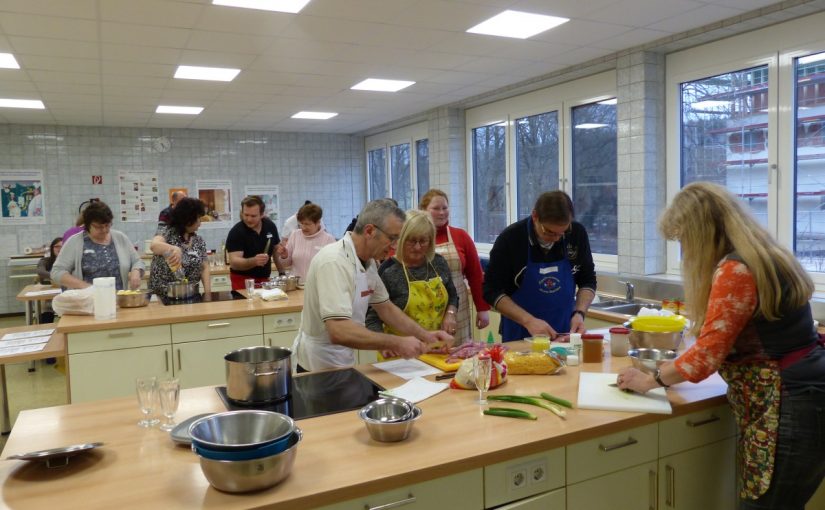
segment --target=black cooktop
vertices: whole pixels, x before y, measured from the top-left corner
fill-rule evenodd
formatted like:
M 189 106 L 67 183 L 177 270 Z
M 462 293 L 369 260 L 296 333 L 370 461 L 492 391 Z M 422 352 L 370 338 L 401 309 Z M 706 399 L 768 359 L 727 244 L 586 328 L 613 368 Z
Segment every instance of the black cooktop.
M 228 399 L 225 386 L 216 387 L 216 390 L 228 410 L 258 409 L 278 412 L 289 416 L 297 420 L 357 409 L 380 397 L 378 392 L 384 389 L 374 383 L 354 368 L 333 371 L 309 373 L 294 376 L 292 382 L 292 393 L 290 397 L 272 403 L 243 405 Z
M 227 301 L 241 299 L 246 299 L 243 295 L 235 291 L 222 291 L 220 292 L 213 292 L 201 294 L 196 294 L 189 298 L 181 299 L 173 299 L 166 296 L 158 295 L 159 300 L 165 305 L 195 304 L 196 303 L 208 302 Z

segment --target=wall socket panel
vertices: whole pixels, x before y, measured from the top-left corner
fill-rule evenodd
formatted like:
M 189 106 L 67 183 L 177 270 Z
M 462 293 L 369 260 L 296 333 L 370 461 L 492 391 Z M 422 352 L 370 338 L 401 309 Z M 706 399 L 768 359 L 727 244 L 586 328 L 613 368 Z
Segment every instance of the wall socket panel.
M 547 459 L 540 459 L 531 462 L 510 467 L 506 471 L 506 484 L 507 490 L 509 493 L 522 491 L 531 486 L 546 483 L 547 479 Z

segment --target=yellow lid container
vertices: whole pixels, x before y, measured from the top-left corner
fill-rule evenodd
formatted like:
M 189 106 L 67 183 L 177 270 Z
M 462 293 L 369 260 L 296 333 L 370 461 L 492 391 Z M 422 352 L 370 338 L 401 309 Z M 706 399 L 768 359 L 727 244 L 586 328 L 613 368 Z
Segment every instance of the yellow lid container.
M 679 315 L 665 317 L 655 316 L 632 317 L 630 321 L 631 326 L 634 330 L 646 332 L 665 332 L 665 333 L 682 331 L 686 325 L 686 317 Z

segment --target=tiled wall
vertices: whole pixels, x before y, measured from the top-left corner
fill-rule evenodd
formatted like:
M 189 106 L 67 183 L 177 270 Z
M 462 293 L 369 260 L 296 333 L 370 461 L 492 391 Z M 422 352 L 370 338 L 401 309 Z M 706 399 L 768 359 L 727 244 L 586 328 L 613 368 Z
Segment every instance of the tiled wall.
M 338 238 L 365 201 L 364 143 L 362 137 L 330 134 L 158 129 L 36 126 L 30 125 L 0 125 L 0 171 L 30 169 L 43 171 L 47 220 L 46 225 L 26 226 L 0 226 L 0 313 L 20 312 L 24 308 L 14 297 L 25 282 L 10 279 L 6 262 L 9 255 L 20 253 L 25 247 L 47 244 L 73 224 L 80 203 L 96 196 L 115 207 L 118 199 L 118 170 L 156 170 L 159 175 L 162 201 L 169 187 L 186 187 L 194 192 L 196 179 L 229 179 L 232 183 L 233 203 L 239 203 L 246 185 L 279 185 L 281 195 L 281 215 L 284 220 L 309 198 L 323 207 L 325 225 Z M 156 222 L 124 223 L 117 221 L 117 213 L 113 227 L 126 233 L 135 244 L 140 245 L 154 233 Z M 229 229 L 200 229 L 209 248 L 218 248 Z M 172 141 L 171 150 L 162 154 L 152 149 L 152 141 L 163 134 Z M 92 175 L 102 175 L 104 184 L 92 186 Z

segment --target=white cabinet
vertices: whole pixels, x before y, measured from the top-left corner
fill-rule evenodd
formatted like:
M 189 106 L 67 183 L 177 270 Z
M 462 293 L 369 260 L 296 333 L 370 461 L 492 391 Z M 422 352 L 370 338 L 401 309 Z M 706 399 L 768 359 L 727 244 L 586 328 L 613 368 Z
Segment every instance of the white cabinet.
M 604 510 L 656 510 L 656 486 L 657 480 L 656 461 L 628 468 L 582 482 L 567 486 L 567 510 L 589 510 L 593 509 Z
M 226 383 L 225 366 L 225 354 L 237 349 L 261 345 L 261 335 L 246 336 L 179 343 L 173 344 L 174 375 L 178 377 L 182 388 L 190 388 L 214 385 L 222 385 Z
M 299 327 L 301 318 L 301 312 L 291 312 L 279 314 L 271 314 L 263 316 L 263 325 L 264 345 L 279 347 L 291 348 Z
M 482 510 L 484 506 L 484 481 L 482 469 L 477 469 L 407 486 L 372 495 L 342 502 L 322 507 L 318 510 L 363 510 L 401 508 L 405 510 L 434 510 L 439 509 L 462 510 Z

